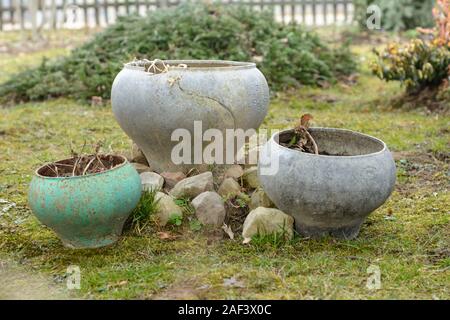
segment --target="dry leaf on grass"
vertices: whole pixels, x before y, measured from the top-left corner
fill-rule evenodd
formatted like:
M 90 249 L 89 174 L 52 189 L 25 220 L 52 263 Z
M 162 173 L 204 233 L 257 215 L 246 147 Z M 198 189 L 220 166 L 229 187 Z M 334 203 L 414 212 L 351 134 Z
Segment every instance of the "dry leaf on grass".
M 159 238 L 159 239 L 164 240 L 172 240 L 177 238 L 177 236 L 173 235 L 168 232 L 158 232 L 157 234 Z

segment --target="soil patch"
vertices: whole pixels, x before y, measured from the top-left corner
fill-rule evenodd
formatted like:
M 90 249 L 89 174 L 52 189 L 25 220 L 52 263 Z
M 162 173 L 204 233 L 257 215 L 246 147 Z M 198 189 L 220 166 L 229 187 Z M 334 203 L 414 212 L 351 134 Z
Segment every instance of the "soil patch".
M 432 153 L 404 152 L 393 152 L 394 160 L 395 158 L 398 173 L 407 180 L 401 183 L 397 180 L 396 190 L 405 195 L 409 195 L 427 187 L 436 192 L 442 191 L 448 189 L 448 178 L 447 173 L 449 169 L 448 166 L 448 161 L 443 161 L 437 157 Z M 443 158 L 448 159 L 448 154 Z
M 63 177 L 78 176 L 98 173 L 109 170 L 124 163 L 126 159 L 120 156 L 92 154 L 94 155 L 84 155 L 47 164 L 42 167 L 37 171 L 39 175 L 47 177 Z
M 208 285 L 202 285 L 196 280 L 188 280 L 182 282 L 173 284 L 162 292 L 158 294 L 150 296 L 149 298 L 155 300 L 184 300 L 201 299 L 205 299 L 208 291 L 209 287 Z
M 38 273 L 29 271 L 12 261 L 3 259 L 0 263 L 0 299 L 9 300 L 14 300 L 18 299 L 23 300 L 29 300 L 42 299 L 46 300 L 61 299 L 70 299 L 69 294 L 62 288 L 49 279 Z

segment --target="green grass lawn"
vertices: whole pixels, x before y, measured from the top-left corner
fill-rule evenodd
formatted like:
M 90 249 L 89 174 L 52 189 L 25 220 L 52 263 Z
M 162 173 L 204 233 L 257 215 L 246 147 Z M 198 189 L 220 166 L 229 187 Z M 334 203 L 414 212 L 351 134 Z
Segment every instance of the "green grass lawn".
M 280 245 L 267 242 L 243 245 L 241 237 L 219 240 L 209 233 L 191 230 L 186 219 L 181 227 L 171 227 L 161 230 L 154 225 L 141 236 L 127 230 L 118 243 L 108 248 L 92 250 L 72 250 L 64 248 L 53 232 L 39 223 L 27 207 L 27 189 L 34 171 L 41 163 L 70 156 L 70 148 L 103 140 L 105 152 L 128 152 L 132 143 L 115 122 L 109 105 L 96 108 L 69 100 L 61 99 L 37 103 L 28 103 L 0 110 L 0 198 L 17 204 L 5 213 L 1 211 L 7 204 L 0 204 L 0 256 L 18 263 L 22 274 L 40 273 L 57 286 L 63 286 L 66 267 L 77 264 L 81 270 L 81 289 L 69 292 L 69 296 L 79 298 L 187 298 L 213 299 L 217 298 L 346 299 L 397 299 L 401 298 L 450 299 L 450 219 L 449 170 L 450 116 L 443 114 L 429 114 L 425 108 L 407 111 L 390 108 L 390 100 L 402 90 L 398 84 L 382 82 L 370 75 L 363 61 L 358 83 L 353 86 L 339 84 L 326 88 L 303 88 L 273 98 L 263 128 L 287 128 L 292 126 L 300 114 L 308 112 L 314 115 L 314 125 L 346 128 L 360 131 L 383 139 L 395 154 L 398 178 L 395 191 L 387 203 L 370 215 L 356 240 L 340 241 L 332 239 L 312 240 L 296 237 L 292 242 Z M 55 56 L 66 52 L 65 48 L 47 48 L 18 56 L 14 53 L 2 53 L 2 63 L 9 66 L 2 75 L 1 81 L 25 64 L 29 66 L 36 65 L 42 55 Z M 377 265 L 381 271 L 381 290 L 370 290 L 365 286 L 369 275 L 367 267 Z M 365 44 L 352 48 L 367 59 L 370 47 Z M 158 231 L 167 231 L 176 236 L 173 240 L 161 240 Z M 225 280 L 235 277 L 238 282 L 229 286 Z

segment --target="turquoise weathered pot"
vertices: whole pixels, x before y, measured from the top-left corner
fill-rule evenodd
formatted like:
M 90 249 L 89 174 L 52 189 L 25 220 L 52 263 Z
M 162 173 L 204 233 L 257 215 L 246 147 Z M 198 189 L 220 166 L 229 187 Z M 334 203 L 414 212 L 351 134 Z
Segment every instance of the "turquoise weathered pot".
M 124 223 L 139 201 L 141 194 L 141 183 L 139 175 L 131 164 L 130 165 L 124 157 L 114 156 L 121 159 L 121 164 L 107 171 L 82 176 L 58 177 L 50 177 L 42 175 L 47 166 L 45 165 L 37 170 L 31 182 L 29 193 L 29 205 L 40 222 L 54 230 L 65 246 L 72 248 L 94 248 L 109 245 L 115 242 L 121 234 Z M 60 162 L 71 160 L 66 159 Z

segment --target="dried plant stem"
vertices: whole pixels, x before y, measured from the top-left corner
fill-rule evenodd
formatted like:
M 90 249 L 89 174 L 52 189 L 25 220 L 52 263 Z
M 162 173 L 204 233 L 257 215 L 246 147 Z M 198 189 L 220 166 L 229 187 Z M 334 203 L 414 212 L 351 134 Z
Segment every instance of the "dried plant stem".
M 76 169 L 78 165 L 79 160 L 83 158 L 83 156 L 81 156 L 77 158 L 73 167 L 72 174 L 72 176 L 75 176 L 76 170 Z
M 104 169 L 108 169 L 106 167 L 99 157 L 97 153 L 95 156 L 96 158 L 103 167 Z
M 85 167 L 83 171 L 82 175 L 85 175 L 88 169 L 93 162 L 96 158 L 97 157 L 92 157 L 92 158 Z
M 55 166 L 60 166 L 73 167 L 73 165 L 61 163 L 54 163 Z
M 164 73 L 168 72 L 168 65 L 164 63 L 165 62 L 159 59 L 155 59 L 153 61 L 152 59 L 150 66 L 147 68 L 147 72 L 155 73 L 156 74 L 160 73 Z M 162 69 L 157 66 L 156 63 L 161 63 L 162 65 Z
M 86 145 L 86 140 L 81 150 L 79 153 L 75 153 L 71 147 L 72 158 L 67 160 L 61 161 L 62 163 L 54 162 L 56 163 L 49 163 L 45 165 L 46 170 L 42 171 L 43 175 L 54 177 L 65 177 L 84 176 L 91 173 L 97 173 L 112 169 L 120 162 L 112 155 L 99 154 L 101 144 L 97 142 L 95 149 L 95 153 L 89 154 L 84 154 L 83 152 Z
M 283 146 L 304 152 L 313 153 L 317 155 L 319 154 L 318 148 L 317 144 L 312 136 L 308 131 L 309 127 L 309 121 L 314 118 L 309 114 L 305 114 L 301 116 L 301 117 L 298 123 L 294 128 L 293 137 L 292 135 L 291 141 L 287 144 L 283 142 Z M 309 142 L 312 146 L 312 151 L 310 145 L 309 147 Z
M 58 176 L 58 175 L 57 171 L 54 170 L 50 165 L 50 164 L 45 165 L 54 173 L 57 178 Z
M 82 154 L 86 145 L 86 140 L 85 140 L 82 148 L 80 152 L 81 155 L 77 158 L 73 168 L 72 175 L 73 176 L 75 176 L 76 169 L 78 165 L 78 163 L 85 157 Z
M 308 131 L 307 129 L 303 129 L 304 132 L 309 141 L 312 143 L 314 149 L 314 153 L 317 155 L 319 154 L 318 151 L 318 147 L 315 141 L 311 135 Z

